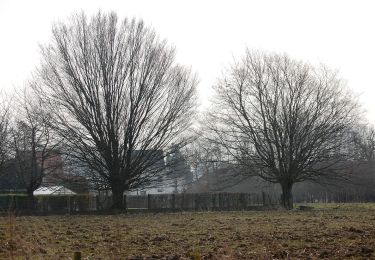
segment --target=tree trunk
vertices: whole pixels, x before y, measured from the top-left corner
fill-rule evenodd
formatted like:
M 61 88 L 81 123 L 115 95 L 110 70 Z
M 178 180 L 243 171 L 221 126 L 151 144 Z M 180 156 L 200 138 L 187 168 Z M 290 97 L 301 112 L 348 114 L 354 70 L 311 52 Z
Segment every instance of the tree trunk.
M 281 199 L 282 206 L 286 209 L 289 210 L 293 209 L 293 200 L 292 191 L 293 183 L 285 182 L 287 183 L 281 183 L 282 192 Z
M 112 204 L 111 208 L 114 209 L 122 209 L 120 210 L 126 209 L 126 206 L 124 202 L 124 188 L 121 187 L 120 188 L 118 184 L 112 187 Z

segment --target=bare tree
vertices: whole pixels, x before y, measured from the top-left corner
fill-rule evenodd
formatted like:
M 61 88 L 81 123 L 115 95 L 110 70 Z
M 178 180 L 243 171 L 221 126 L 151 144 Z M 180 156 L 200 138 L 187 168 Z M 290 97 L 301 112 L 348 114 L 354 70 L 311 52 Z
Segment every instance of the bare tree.
M 165 40 L 160 40 L 156 33 L 141 21 L 126 19 L 119 23 L 116 13 L 104 14 L 99 12 L 89 22 L 84 13 L 74 16 L 69 24 L 56 24 L 53 28 L 53 42 L 43 48 L 43 61 L 39 75 L 42 81 L 36 88 L 45 99 L 46 103 L 55 111 L 54 122 L 56 129 L 73 151 L 71 155 L 88 166 L 93 179 L 112 189 L 114 208 L 123 208 L 123 192 L 148 185 L 154 181 L 161 169 L 166 151 L 171 144 L 180 144 L 183 134 L 190 124 L 195 107 L 197 79 L 188 69 L 175 63 L 175 50 L 169 47 Z
M 210 128 L 216 135 L 214 140 L 226 148 L 231 154 L 240 172 L 251 175 L 256 175 L 270 182 L 279 183 L 282 189 L 281 201 L 284 207 L 290 210 L 293 206 L 292 193 L 293 184 L 307 180 L 314 181 L 319 181 L 343 177 L 347 164 L 350 136 L 349 131 L 358 116 L 357 103 L 335 73 L 323 67 L 317 69 L 309 65 L 292 59 L 285 55 L 267 54 L 248 51 L 245 58 L 233 66 L 226 77 L 219 82 L 216 87 L 218 96 L 217 107 L 210 115 L 211 119 Z
M 62 168 L 61 161 L 58 152 L 58 148 L 59 142 L 53 132 L 50 125 L 51 115 L 36 98 L 34 98 L 26 89 L 19 97 L 16 110 L 17 110 L 16 121 L 11 131 L 12 137 L 12 149 L 15 154 L 14 162 L 17 175 L 17 180 L 21 187 L 25 187 L 30 202 L 29 206 L 33 209 L 34 203 L 34 191 L 40 187 L 46 176 Z
M 185 151 L 184 153 L 188 163 L 192 169 L 194 176 L 194 181 L 197 181 L 201 177 L 210 173 L 227 163 L 228 156 L 222 148 L 221 146 L 214 142 L 211 142 L 210 139 L 204 136 L 203 131 L 198 133 L 199 138 L 197 138 L 187 146 L 185 147 Z
M 353 139 L 355 146 L 357 154 L 357 159 L 362 160 L 364 160 L 368 162 L 374 162 L 375 156 L 375 131 L 373 127 L 365 125 L 363 125 L 356 128 L 356 131 L 353 132 Z
M 9 158 L 10 152 L 10 145 L 9 147 L 10 141 L 10 130 L 9 123 L 10 117 L 9 112 L 9 104 L 1 97 L 2 99 L 0 105 L 0 175 L 1 175 L 4 169 L 6 163 Z
M 186 190 L 191 184 L 193 180 L 193 175 L 187 161 L 187 156 L 183 153 L 179 147 L 172 145 L 170 150 L 170 154 L 166 158 L 166 163 L 167 169 L 165 181 L 164 183 L 170 183 L 174 189 L 174 193 L 177 193 Z
M 355 127 L 352 133 L 353 139 L 353 145 L 352 149 L 357 162 L 357 166 L 355 169 L 356 174 L 352 179 L 352 183 L 357 185 L 357 187 L 361 187 L 360 193 L 370 189 L 370 194 L 373 189 L 375 180 L 375 132 L 374 127 L 370 125 L 362 124 Z

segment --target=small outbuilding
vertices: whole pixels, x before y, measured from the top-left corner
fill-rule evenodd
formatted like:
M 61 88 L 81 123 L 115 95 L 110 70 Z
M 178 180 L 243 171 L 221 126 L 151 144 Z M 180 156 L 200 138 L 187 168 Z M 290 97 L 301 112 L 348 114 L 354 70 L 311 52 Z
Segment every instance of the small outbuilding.
M 76 195 L 76 193 L 67 188 L 63 186 L 51 186 L 49 187 L 41 187 L 34 191 L 34 195 L 37 196 L 50 196 L 67 195 Z

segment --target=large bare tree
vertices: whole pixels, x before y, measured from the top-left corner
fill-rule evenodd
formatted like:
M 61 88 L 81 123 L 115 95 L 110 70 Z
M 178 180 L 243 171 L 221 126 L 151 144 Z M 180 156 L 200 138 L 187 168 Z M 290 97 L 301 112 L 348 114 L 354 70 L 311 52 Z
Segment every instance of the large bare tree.
M 55 113 L 55 128 L 65 139 L 72 151 L 70 155 L 87 165 L 90 169 L 91 177 L 111 189 L 113 196 L 113 208 L 123 208 L 123 192 L 125 191 L 148 185 L 155 180 L 162 167 L 165 152 L 172 143 L 176 145 L 180 144 L 185 131 L 190 125 L 196 102 L 196 78 L 189 69 L 177 64 L 175 60 L 175 51 L 150 28 L 141 21 L 125 19 L 119 23 L 116 13 L 103 14 L 99 12 L 89 20 L 83 13 L 73 16 L 70 22 L 55 24 L 53 28 L 53 40 L 51 44 L 43 47 L 43 60 L 39 75 L 41 80 L 36 88 Z
M 358 115 L 356 101 L 336 74 L 324 67 L 316 68 L 308 64 L 294 60 L 285 55 L 269 54 L 247 51 L 246 56 L 240 61 L 235 63 L 226 76 L 216 86 L 218 97 L 215 112 L 210 115 L 211 119 L 210 128 L 216 135 L 214 140 L 222 145 L 230 152 L 239 172 L 259 176 L 267 181 L 280 184 L 282 189 L 281 201 L 284 207 L 288 209 L 293 208 L 292 191 L 293 184 L 307 180 L 318 181 L 342 177 L 348 164 L 346 160 L 349 154 L 350 130 Z

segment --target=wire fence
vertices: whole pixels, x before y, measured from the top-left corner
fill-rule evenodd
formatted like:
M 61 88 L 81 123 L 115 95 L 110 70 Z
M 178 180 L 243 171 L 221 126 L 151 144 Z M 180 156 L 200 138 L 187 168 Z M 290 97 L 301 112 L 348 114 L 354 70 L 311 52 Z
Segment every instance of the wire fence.
M 264 192 L 258 193 L 234 193 L 220 192 L 218 193 L 188 193 L 166 194 L 130 195 L 124 195 L 123 200 L 123 208 L 129 211 L 213 211 L 236 210 L 247 210 L 268 207 L 273 207 L 280 204 L 280 194 L 268 194 Z M 97 195 L 88 194 L 47 196 L 35 196 L 31 206 L 30 199 L 24 195 L 8 195 L 0 195 L 0 212 L 9 212 L 9 210 L 21 213 L 44 214 L 62 214 L 99 213 L 111 211 L 112 201 L 112 196 L 103 194 Z M 375 202 L 375 197 L 370 194 L 365 194 L 341 192 L 331 193 L 324 192 L 314 194 L 308 193 L 304 196 L 294 197 L 294 202 L 301 203 L 337 203 L 360 202 Z

